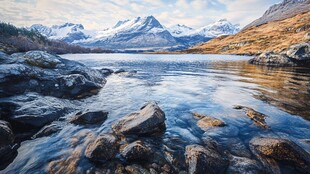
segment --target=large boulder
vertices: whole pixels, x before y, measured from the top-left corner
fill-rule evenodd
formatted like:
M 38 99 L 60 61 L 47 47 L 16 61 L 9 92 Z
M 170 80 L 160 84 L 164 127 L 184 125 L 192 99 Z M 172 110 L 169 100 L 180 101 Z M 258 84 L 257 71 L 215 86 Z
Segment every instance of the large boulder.
M 27 130 L 31 128 L 40 128 L 49 123 L 57 119 L 74 110 L 74 106 L 66 100 L 59 99 L 54 97 L 42 96 L 36 93 L 28 93 L 24 95 L 20 95 L 12 97 L 4 98 L 0 99 L 0 108 L 5 107 L 11 109 L 7 113 L 11 114 L 6 116 L 6 120 L 7 120 L 12 124 L 13 130 L 22 130 L 26 129 Z
M 127 145 L 120 153 L 127 161 L 135 161 L 144 160 L 148 159 L 153 152 L 152 152 L 151 148 L 144 144 L 142 141 L 138 140 L 139 141 L 136 141 Z
M 284 54 L 279 54 L 271 52 L 265 52 L 254 58 L 249 60 L 249 63 L 252 64 L 260 65 L 275 66 L 296 66 L 297 64 L 290 58 Z
M 262 162 L 265 166 L 267 168 L 274 173 L 279 173 L 278 166 L 277 162 L 283 162 L 287 165 L 288 165 L 292 166 L 298 170 L 303 173 L 306 173 L 310 171 L 310 154 L 299 146 L 293 142 L 285 139 L 275 138 L 253 138 L 250 142 L 250 146 L 251 150 Z
M 10 125 L 8 122 L 0 120 L 0 148 L 5 147 L 3 146 L 7 146 L 13 143 L 14 139 L 14 135 Z
M 86 150 L 85 152 L 85 156 L 89 159 L 93 161 L 100 161 L 104 162 L 108 160 L 113 159 L 118 151 L 118 138 L 112 134 L 102 134 L 92 143 L 88 145 Z
M 17 53 L 10 56 L 2 55 L 7 59 L 0 59 L 0 96 L 5 97 L 23 93 L 26 92 L 36 92 L 45 95 L 53 96 L 61 98 L 83 98 L 95 94 L 106 84 L 105 75 L 98 70 L 91 69 L 80 63 L 73 61 L 64 59 L 58 56 L 49 54 L 42 51 L 30 51 L 26 53 Z
M 77 113 L 73 119 L 69 122 L 76 124 L 96 124 L 104 122 L 107 118 L 108 114 L 108 112 L 104 111 L 94 111 L 90 112 L 81 112 Z
M 200 145 L 187 145 L 186 148 L 185 157 L 186 155 L 186 163 L 188 166 L 188 173 L 191 174 L 218 174 L 225 173 L 226 169 L 228 166 L 228 160 L 219 153 L 216 149 L 212 148 L 204 147 Z
M 308 43 L 302 43 L 300 44 L 296 44 L 289 47 L 286 53 L 287 56 L 291 58 L 296 59 L 298 61 L 310 61 L 310 44 Z
M 165 128 L 165 114 L 159 107 L 155 102 L 150 102 L 141 108 L 141 110 L 137 112 L 135 112 L 125 116 L 119 120 L 115 122 L 112 126 L 113 131 L 118 134 L 129 135 L 129 134 L 140 135 L 157 133 L 162 132 Z

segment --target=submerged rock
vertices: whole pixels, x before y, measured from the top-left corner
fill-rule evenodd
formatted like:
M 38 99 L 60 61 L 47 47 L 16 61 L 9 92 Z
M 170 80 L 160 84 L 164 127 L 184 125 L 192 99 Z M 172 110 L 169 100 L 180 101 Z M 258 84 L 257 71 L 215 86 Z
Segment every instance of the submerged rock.
M 126 160 L 130 161 L 141 160 L 145 160 L 151 157 L 152 152 L 153 153 L 150 147 L 146 146 L 142 141 L 138 140 L 139 141 L 136 141 L 127 145 L 120 153 Z
M 104 111 L 91 111 L 93 112 L 77 113 L 75 116 L 70 122 L 76 124 L 96 124 L 104 122 L 107 118 L 108 114 L 108 112 Z
M 33 135 L 32 139 L 34 139 L 42 137 L 51 135 L 61 130 L 61 127 L 59 125 L 55 124 L 53 124 L 45 126 L 34 135 Z
M 234 106 L 234 109 L 243 109 L 248 117 L 252 120 L 253 120 L 256 125 L 260 127 L 265 129 L 269 127 L 268 126 L 265 121 L 265 118 L 268 117 L 264 114 L 254 110 L 254 109 L 248 107 L 242 106 L 236 105 L 238 106 Z
M 45 95 L 53 96 L 61 98 L 73 98 L 71 99 L 81 98 L 95 94 L 106 84 L 105 75 L 98 70 L 91 69 L 78 62 L 67 60 L 55 55 L 52 55 L 42 51 L 30 51 L 26 53 L 11 54 L 13 55 L 7 57 L 7 60 L 1 60 L 2 64 L 0 64 L 0 96 L 5 97 L 24 93 L 25 92 L 36 92 Z
M 196 118 L 200 118 L 200 119 L 197 123 L 198 127 L 199 127 L 203 130 L 207 131 L 210 127 L 221 127 L 225 126 L 225 124 L 222 120 L 208 116 L 197 113 L 193 113 L 193 114 Z
M 294 167 L 299 171 L 305 173 L 309 172 L 310 170 L 310 154 L 306 151 L 293 142 L 285 139 L 275 138 L 253 138 L 250 142 L 250 147 L 252 151 L 262 162 L 268 169 L 274 173 L 280 173 L 279 168 L 277 162 L 285 162 L 286 165 L 290 165 Z
M 187 145 L 186 148 L 185 157 L 186 155 L 186 162 L 188 166 L 188 173 L 191 174 L 218 174 L 225 173 L 226 169 L 228 166 L 228 160 L 224 157 L 222 157 L 220 153 L 216 150 L 213 148 L 204 147 L 199 145 Z
M 0 148 L 6 146 L 7 146 L 13 143 L 14 141 L 14 135 L 10 125 L 8 122 L 0 120 Z
M 231 156 L 230 159 L 230 163 L 226 173 L 242 173 L 247 174 L 245 173 L 253 174 L 257 174 L 266 173 L 266 172 L 262 166 L 259 162 L 248 158 L 242 157 Z
M 162 132 L 165 128 L 165 114 L 159 107 L 155 102 L 150 102 L 141 108 L 141 110 L 137 112 L 135 112 L 125 116 L 119 120 L 115 122 L 112 126 L 113 131 L 119 134 L 127 135 L 131 134 L 136 135 L 150 134 Z
M 106 161 L 114 158 L 118 150 L 118 141 L 117 137 L 112 134 L 104 134 L 102 135 L 101 135 L 92 143 L 88 145 L 86 150 L 85 152 L 85 156 L 89 159 L 93 161 L 100 161 L 104 162 Z

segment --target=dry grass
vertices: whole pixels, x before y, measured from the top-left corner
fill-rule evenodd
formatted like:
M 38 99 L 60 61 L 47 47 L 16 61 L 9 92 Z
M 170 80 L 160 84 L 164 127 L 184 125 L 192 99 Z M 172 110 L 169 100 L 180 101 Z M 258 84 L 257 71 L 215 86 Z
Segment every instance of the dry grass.
M 223 36 L 197 46 L 192 47 L 187 50 L 178 53 L 191 53 L 214 54 L 257 54 L 265 51 L 269 51 L 280 52 L 284 50 L 293 44 L 309 41 L 304 38 L 305 34 L 310 31 L 310 11 L 284 20 L 271 22 L 260 26 L 250 28 L 242 31 L 235 35 L 229 36 Z

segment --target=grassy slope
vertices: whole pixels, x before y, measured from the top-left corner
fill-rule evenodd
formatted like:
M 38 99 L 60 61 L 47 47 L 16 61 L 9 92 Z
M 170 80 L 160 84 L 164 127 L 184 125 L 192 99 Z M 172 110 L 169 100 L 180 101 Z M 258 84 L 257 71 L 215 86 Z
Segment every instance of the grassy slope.
M 180 52 L 181 53 L 191 53 L 214 54 L 257 54 L 261 52 L 268 51 L 280 52 L 284 50 L 288 47 L 293 44 L 309 41 L 304 38 L 305 34 L 310 31 L 310 12 L 306 12 L 308 13 L 299 14 L 293 17 L 284 20 L 278 21 L 270 22 L 266 24 L 244 30 L 235 35 L 229 36 L 225 36 L 214 39 L 210 41 L 194 47 L 188 49 Z M 298 32 L 297 30 L 302 30 Z

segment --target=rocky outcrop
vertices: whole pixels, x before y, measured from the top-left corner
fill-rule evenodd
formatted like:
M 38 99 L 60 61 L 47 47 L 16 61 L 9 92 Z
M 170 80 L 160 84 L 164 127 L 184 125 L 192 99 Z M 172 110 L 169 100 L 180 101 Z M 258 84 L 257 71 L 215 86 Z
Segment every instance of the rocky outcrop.
M 141 110 L 137 112 L 135 112 L 125 116 L 119 120 L 115 122 L 112 126 L 113 131 L 118 134 L 129 135 L 129 134 L 140 135 L 159 133 L 163 131 L 165 128 L 165 114 L 159 107 L 156 102 L 150 102 L 141 108 Z
M 86 113 L 81 112 L 77 113 L 73 119 L 69 122 L 76 124 L 96 124 L 104 122 L 107 118 L 108 114 L 108 112 L 104 111 L 94 111 L 90 112 L 84 112 Z
M 127 145 L 120 153 L 127 161 L 134 161 L 145 160 L 151 157 L 149 156 L 153 153 L 150 147 L 146 146 L 142 141 L 138 140 L 139 141 L 136 141 Z
M 61 129 L 62 128 L 58 125 L 56 124 L 53 124 L 45 126 L 34 135 L 33 134 L 32 139 L 34 139 L 42 137 L 48 136 L 60 131 Z
M 216 149 L 212 148 L 205 147 L 198 145 L 187 145 L 186 148 L 185 157 L 186 155 L 186 162 L 188 166 L 188 173 L 191 174 L 218 174 L 225 173 L 226 169 L 228 166 L 228 160 L 221 156 L 221 155 Z
M 14 135 L 10 125 L 8 122 L 0 120 L 0 148 L 6 146 L 7 146 L 13 143 L 14 139 Z
M 118 138 L 112 134 L 105 134 L 101 135 L 92 143 L 88 145 L 86 150 L 85 152 L 85 156 L 89 159 L 93 161 L 100 161 L 104 162 L 107 160 L 113 159 L 118 151 Z
M 244 111 L 249 118 L 254 121 L 255 124 L 260 127 L 265 129 L 269 127 L 268 126 L 265 121 L 265 120 L 267 116 L 264 114 L 254 110 L 254 109 L 248 107 L 242 106 L 237 105 L 237 106 L 234 107 L 234 109 L 240 109 L 244 110 Z
M 201 128 L 201 129 L 206 131 L 211 127 L 221 127 L 225 126 L 225 124 L 222 120 L 212 117 L 204 115 L 197 113 L 191 113 L 195 116 L 194 117 L 201 119 L 197 122 L 197 126 Z
M 103 74 L 99 71 L 88 68 L 82 64 L 74 61 L 67 60 L 55 55 L 52 55 L 42 51 L 30 51 L 26 53 L 15 53 L 10 56 L 6 55 L 0 55 L 0 96 L 5 97 L 23 93 L 26 92 L 36 92 L 45 95 L 53 96 L 61 98 L 71 98 L 75 99 L 84 97 L 95 94 L 102 88 L 106 81 Z
M 310 154 L 293 142 L 285 139 L 275 138 L 253 138 L 250 142 L 250 147 L 253 153 L 261 160 L 265 167 L 269 169 L 270 172 L 276 173 L 280 173 L 278 165 L 278 162 L 283 162 L 287 165 L 293 166 L 295 168 L 299 171 L 303 173 L 308 173 L 310 170 Z
M 310 64 L 310 44 L 308 43 L 303 43 L 299 44 L 296 44 L 289 47 L 285 53 L 279 54 L 271 52 L 265 52 L 254 58 L 249 60 L 250 65 L 251 64 L 261 65 L 274 66 L 309 66 Z

